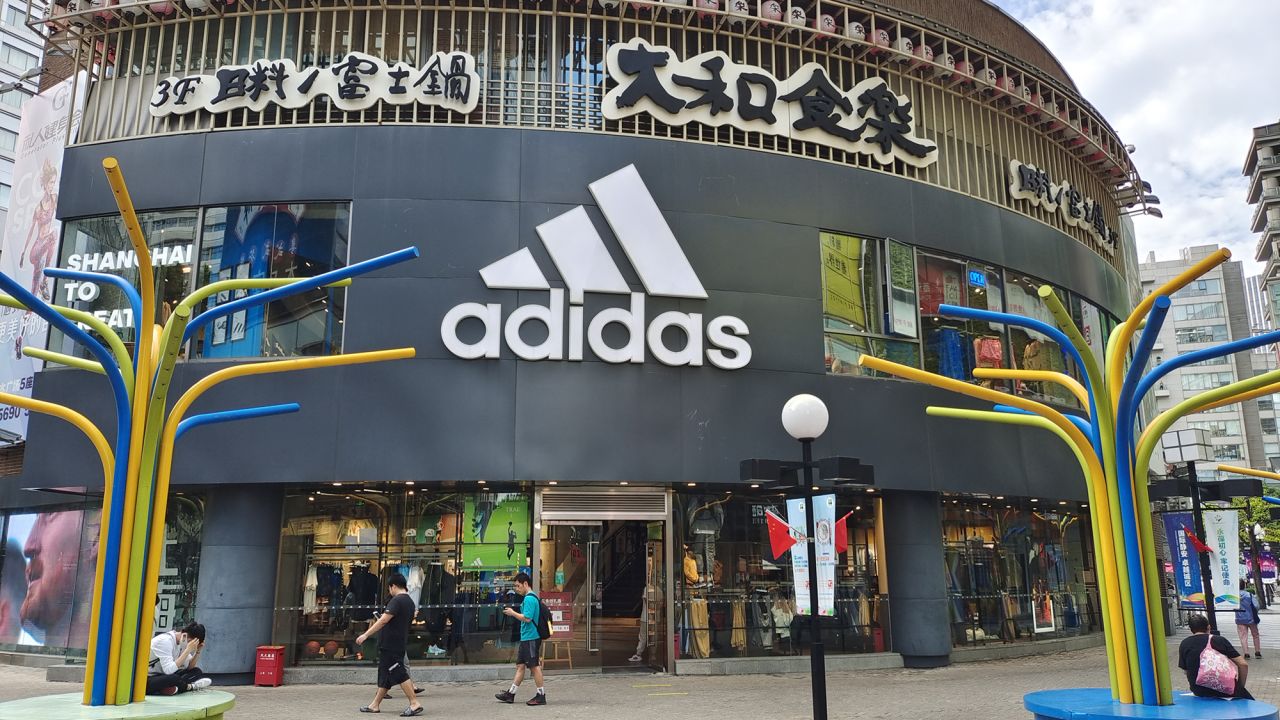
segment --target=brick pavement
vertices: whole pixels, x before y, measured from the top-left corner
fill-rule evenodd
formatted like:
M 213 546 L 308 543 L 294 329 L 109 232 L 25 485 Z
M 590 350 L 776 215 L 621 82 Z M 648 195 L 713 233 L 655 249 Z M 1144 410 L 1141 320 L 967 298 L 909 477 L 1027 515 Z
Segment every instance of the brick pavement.
M 760 675 L 725 677 L 672 677 L 661 675 L 631 674 L 600 676 L 563 676 L 548 678 L 549 706 L 538 708 L 499 705 L 491 696 L 502 686 L 494 683 L 429 684 L 424 717 L 482 716 L 489 719 L 533 716 L 566 720 L 703 720 L 718 717 L 758 720 L 798 720 L 809 716 L 809 683 L 807 675 Z M 894 670 L 831 674 L 829 678 L 830 718 L 860 720 L 919 717 L 941 720 L 1029 720 L 1020 700 L 1025 692 L 1047 688 L 1102 686 L 1107 681 L 1101 648 L 1020 659 L 964 664 L 933 670 Z M 346 685 L 301 685 L 276 688 L 230 687 L 239 702 L 227 720 L 270 718 L 345 719 L 364 717 L 355 710 L 372 696 L 371 687 Z M 1250 687 L 1259 700 L 1280 704 L 1280 612 L 1264 618 L 1264 659 L 1251 661 Z M 0 665 L 0 701 L 41 694 L 79 691 L 78 685 L 43 683 L 43 671 Z M 394 717 L 407 703 L 398 695 L 384 703 L 384 715 Z M 1185 687 L 1173 660 L 1175 688 Z M 1169 644 L 1171 656 L 1181 638 L 1174 637 Z M 521 698 L 533 692 L 527 683 Z

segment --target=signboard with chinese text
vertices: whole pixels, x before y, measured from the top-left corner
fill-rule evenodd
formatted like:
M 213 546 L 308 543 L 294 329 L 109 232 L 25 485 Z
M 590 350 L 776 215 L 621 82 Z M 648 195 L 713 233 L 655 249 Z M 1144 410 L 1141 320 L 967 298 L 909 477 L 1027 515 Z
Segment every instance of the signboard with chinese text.
M 1174 585 L 1180 607 L 1190 609 L 1203 609 L 1204 607 L 1199 555 L 1192 546 L 1184 528 L 1194 532 L 1194 520 L 1191 512 L 1171 512 L 1163 515 L 1166 538 L 1170 552 Z
M 836 555 L 835 548 L 835 495 L 824 495 L 813 498 L 816 508 L 815 518 L 816 552 L 818 563 L 818 592 L 819 614 L 830 617 L 835 615 L 835 595 L 834 591 Z M 809 615 L 811 611 L 808 554 L 808 543 L 802 541 L 791 548 L 793 579 L 798 615 Z M 795 531 L 802 532 L 807 528 L 806 499 L 787 499 L 788 523 Z
M 1215 596 L 1215 608 L 1219 610 L 1236 610 L 1240 605 L 1239 584 L 1241 579 L 1240 570 L 1239 530 L 1238 525 L 1239 518 L 1237 510 L 1204 510 L 1203 515 L 1206 537 L 1202 539 L 1213 551 L 1211 555 L 1212 580 Z
M 380 102 L 396 105 L 417 104 L 442 107 L 464 114 L 472 112 L 480 100 L 480 83 L 474 56 L 464 52 L 434 53 L 421 69 L 400 62 L 390 65 L 378 58 L 358 52 L 351 52 L 327 67 L 299 67 L 291 60 L 260 60 L 250 65 L 219 67 L 214 74 L 164 78 L 157 84 L 149 104 L 152 117 L 187 114 L 201 109 L 215 114 L 244 108 L 258 113 L 271 104 L 286 109 L 303 108 L 322 96 L 342 111 L 363 111 Z
M 1046 171 L 1014 159 L 1009 162 L 1009 192 L 1012 199 L 1026 202 L 1052 212 L 1059 212 L 1066 224 L 1087 230 L 1108 254 L 1114 255 L 1118 242 L 1119 232 L 1107 226 L 1101 203 L 1086 196 L 1068 182 L 1054 183 Z
M 939 149 L 933 141 L 916 136 L 912 101 L 891 91 L 882 77 L 870 77 L 846 91 L 834 85 L 823 66 L 810 61 L 786 79 L 779 79 L 763 68 L 735 63 L 722 51 L 707 52 L 682 61 L 674 50 L 636 38 L 610 46 L 607 56 L 607 70 L 615 85 L 603 100 L 603 113 L 606 119 L 618 120 L 645 112 L 671 126 L 697 122 L 716 127 L 727 125 L 740 129 L 815 143 L 868 156 L 882 166 L 899 161 L 919 169 L 936 163 Z
M 573 607 L 572 594 L 568 592 L 543 592 L 539 596 L 551 614 L 550 623 L 552 633 L 551 640 L 560 641 L 568 641 L 573 639 Z

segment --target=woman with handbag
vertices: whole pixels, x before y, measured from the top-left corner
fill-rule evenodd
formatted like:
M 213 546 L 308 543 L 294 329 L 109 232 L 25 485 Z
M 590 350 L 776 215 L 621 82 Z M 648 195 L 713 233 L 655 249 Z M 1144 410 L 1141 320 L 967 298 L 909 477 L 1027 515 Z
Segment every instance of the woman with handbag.
M 1254 657 L 1262 658 L 1261 651 L 1259 629 L 1260 620 L 1257 601 L 1253 593 L 1249 591 L 1246 582 L 1242 579 L 1240 583 L 1240 607 L 1235 612 L 1235 620 L 1244 657 L 1250 658 L 1249 634 L 1253 636 Z

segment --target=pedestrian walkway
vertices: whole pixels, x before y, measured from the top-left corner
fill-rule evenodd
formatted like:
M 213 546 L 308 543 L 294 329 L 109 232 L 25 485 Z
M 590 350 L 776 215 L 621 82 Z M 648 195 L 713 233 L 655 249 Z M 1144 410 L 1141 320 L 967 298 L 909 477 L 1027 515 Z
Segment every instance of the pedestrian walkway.
M 628 674 L 603 676 L 560 676 L 547 679 L 549 706 L 502 705 L 492 698 L 504 683 L 428 684 L 423 698 L 427 718 L 482 717 L 494 719 L 536 716 L 545 720 L 706 720 L 723 717 L 756 720 L 799 720 L 811 717 L 809 677 L 805 674 L 714 677 L 678 677 Z M 833 720 L 863 720 L 916 717 L 937 720 L 1030 720 L 1022 705 L 1023 695 L 1036 689 L 1106 686 L 1105 651 L 1096 648 L 1022 659 L 960 664 L 933 670 L 887 670 L 829 674 L 829 717 Z M 340 685 L 301 685 L 272 688 L 240 687 L 221 688 L 236 694 L 237 704 L 225 720 L 257 720 L 265 718 L 306 718 L 310 720 L 344 720 L 365 717 L 356 710 L 372 697 L 372 686 Z M 1275 631 L 1264 638 L 1264 659 L 1251 661 L 1250 688 L 1258 699 L 1276 705 L 1280 699 L 1280 612 L 1267 617 Z M 79 690 L 77 685 L 43 682 L 44 670 L 0 665 L 0 701 Z M 1185 691 L 1185 676 L 1176 669 L 1175 651 L 1181 636 L 1168 639 L 1175 690 Z M 407 704 L 398 691 L 383 704 L 383 713 L 394 718 Z M 524 701 L 534 690 L 527 682 L 519 697 Z

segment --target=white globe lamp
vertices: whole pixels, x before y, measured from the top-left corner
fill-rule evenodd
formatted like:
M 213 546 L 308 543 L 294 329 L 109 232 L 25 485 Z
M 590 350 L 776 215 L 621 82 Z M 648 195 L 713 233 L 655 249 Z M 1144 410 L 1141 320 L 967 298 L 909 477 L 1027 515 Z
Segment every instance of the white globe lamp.
M 781 418 L 785 430 L 796 440 L 813 440 L 821 436 L 826 429 L 829 421 L 828 409 L 821 399 L 811 394 L 799 394 L 789 399 L 783 407 Z

